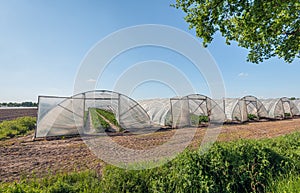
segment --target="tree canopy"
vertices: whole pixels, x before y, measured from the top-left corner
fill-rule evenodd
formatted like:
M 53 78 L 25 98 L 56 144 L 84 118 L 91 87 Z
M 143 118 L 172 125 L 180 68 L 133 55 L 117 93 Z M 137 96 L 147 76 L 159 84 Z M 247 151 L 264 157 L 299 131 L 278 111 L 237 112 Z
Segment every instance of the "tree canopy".
M 258 63 L 275 56 L 282 58 L 287 62 L 291 62 L 296 58 L 300 58 L 300 0 L 177 0 L 173 6 L 186 12 L 185 20 L 189 23 L 191 29 L 194 28 L 197 36 L 203 39 L 203 45 L 205 46 L 213 41 L 213 35 L 218 31 L 225 37 L 227 45 L 232 41 L 236 41 L 240 47 L 243 47 L 249 50 L 247 61 Z
M 37 107 L 38 105 L 37 103 L 33 102 L 24 102 L 20 103 L 12 102 L 2 102 L 4 103 L 0 103 L 0 107 L 4 106 L 5 107 Z

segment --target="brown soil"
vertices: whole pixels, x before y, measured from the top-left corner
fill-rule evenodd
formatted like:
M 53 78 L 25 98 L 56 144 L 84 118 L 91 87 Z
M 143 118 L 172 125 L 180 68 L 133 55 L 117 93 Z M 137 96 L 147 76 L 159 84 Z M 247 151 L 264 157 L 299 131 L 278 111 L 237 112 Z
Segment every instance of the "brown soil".
M 0 142 L 0 181 L 10 181 L 17 180 L 23 177 L 27 178 L 37 176 L 44 176 L 50 173 L 64 172 L 79 171 L 87 169 L 97 169 L 99 172 L 102 164 L 91 152 L 79 137 L 55 140 L 46 140 L 32 141 L 32 135 Z
M 4 120 L 12 120 L 17 118 L 26 116 L 37 117 L 37 108 L 0 108 L 0 122 Z
M 87 169 L 94 169 L 101 174 L 101 169 L 104 163 L 96 157 L 79 137 L 75 137 L 66 139 L 32 141 L 32 135 L 28 136 L 4 141 L 0 141 L 0 181 L 11 181 L 18 180 L 23 177 L 44 176 L 50 173 L 81 171 Z M 300 131 L 300 119 L 288 120 L 269 122 L 263 122 L 251 123 L 240 125 L 229 125 L 223 126 L 222 130 L 217 140 L 220 141 L 230 141 L 245 138 L 250 139 L 271 138 L 297 131 Z M 123 146 L 133 149 L 147 149 L 155 147 L 162 144 L 172 137 L 176 130 L 166 130 L 150 134 L 138 135 L 125 134 L 121 135 L 111 136 L 114 141 Z M 194 148 L 199 146 L 207 129 L 205 128 L 198 128 L 192 141 L 189 146 Z M 184 128 L 182 137 L 192 131 L 188 128 Z

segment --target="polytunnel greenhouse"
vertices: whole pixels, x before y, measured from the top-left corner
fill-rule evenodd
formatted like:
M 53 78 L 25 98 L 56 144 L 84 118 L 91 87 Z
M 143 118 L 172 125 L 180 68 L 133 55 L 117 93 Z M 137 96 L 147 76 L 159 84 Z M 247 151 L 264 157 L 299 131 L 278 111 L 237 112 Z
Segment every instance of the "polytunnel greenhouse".
M 43 137 L 67 135 L 80 134 L 97 134 L 105 132 L 103 131 L 115 130 L 119 131 L 124 129 L 129 130 L 136 130 L 150 127 L 150 118 L 144 109 L 134 100 L 122 94 L 110 91 L 101 90 L 97 91 L 92 91 L 86 92 L 69 97 L 58 97 L 40 96 L 39 99 L 38 116 L 37 125 L 35 133 L 35 137 Z
M 245 122 L 246 121 L 252 120 L 263 119 L 268 118 L 268 113 L 265 107 L 259 99 L 253 96 L 246 96 L 242 98 L 237 100 L 231 108 L 232 109 L 231 116 L 233 121 Z M 224 106 L 227 107 L 227 104 Z
M 208 97 L 203 95 L 197 94 L 193 94 L 181 98 L 159 99 L 152 99 L 139 101 L 139 102 L 149 115 L 153 123 L 162 126 L 171 126 L 174 128 L 186 127 L 190 126 L 194 127 L 198 127 L 200 124 L 209 122 L 216 123 L 223 123 L 225 117 L 222 109 L 217 103 Z
M 78 134 L 89 135 L 98 135 L 108 131 L 116 132 L 124 130 L 132 132 L 138 131 L 138 132 L 160 128 L 165 126 L 174 128 L 189 127 L 197 127 L 205 125 L 209 122 L 213 124 L 217 123 L 220 124 L 226 122 L 243 122 L 251 120 L 270 119 L 278 119 L 291 118 L 295 116 L 300 116 L 300 100 L 291 100 L 285 97 L 277 99 L 264 99 L 260 100 L 253 96 L 248 96 L 238 99 L 232 98 L 216 99 L 214 100 L 206 96 L 198 94 L 193 94 L 181 97 L 141 100 L 137 102 L 130 98 L 122 94 L 115 92 L 103 90 L 95 90 L 82 93 L 69 97 L 40 96 L 39 101 L 37 125 L 35 133 L 35 138 L 44 137 L 70 135 Z
M 286 97 L 281 97 L 283 98 L 275 99 L 266 99 L 262 100 L 262 102 L 268 111 L 268 114 L 269 118 L 276 119 L 280 119 L 291 118 L 295 116 L 295 115 L 299 115 L 299 111 L 297 107 L 293 101 Z
M 152 123 L 152 124 L 160 126 L 172 126 L 171 107 L 171 103 L 169 98 L 160 98 L 156 99 L 152 99 L 142 100 L 138 101 L 139 103 L 145 110 L 148 114 Z
M 294 103 L 298 110 L 298 113 L 294 115 L 296 116 L 300 116 L 300 99 L 296 99 L 291 101 Z
M 226 118 L 225 122 L 243 122 L 251 120 L 256 120 L 266 118 L 268 117 L 268 113 L 266 109 L 262 103 L 259 99 L 253 96 L 246 96 L 240 99 L 236 98 L 232 98 L 216 99 L 215 100 L 217 103 L 222 109 L 226 116 Z
M 239 101 L 239 99 L 235 98 L 225 98 L 223 99 L 215 99 L 216 103 L 221 107 L 225 115 L 225 122 L 226 122 L 239 121 L 237 120 L 233 120 L 233 115 L 232 117 L 233 110 L 236 105 Z
M 181 98 L 179 101 L 174 100 L 173 104 L 172 105 L 172 109 L 173 125 L 181 127 L 182 126 L 197 126 L 203 122 L 210 122 L 216 124 L 223 123 L 225 119 L 225 115 L 222 109 L 215 101 L 208 97 L 203 95 L 197 94 L 192 94 Z M 177 110 L 182 109 L 185 111 L 180 112 Z M 186 113 L 185 109 L 188 109 L 187 113 Z

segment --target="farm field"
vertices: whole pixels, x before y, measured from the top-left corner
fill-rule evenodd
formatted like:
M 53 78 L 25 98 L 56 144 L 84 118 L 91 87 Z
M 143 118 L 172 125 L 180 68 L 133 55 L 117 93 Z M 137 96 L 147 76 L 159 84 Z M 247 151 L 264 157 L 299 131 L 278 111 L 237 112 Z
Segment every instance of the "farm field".
M 17 118 L 26 116 L 37 117 L 37 108 L 29 108 L 21 107 L 17 107 L 15 108 L 0 108 L 0 122 L 4 120 L 12 120 Z
M 84 143 L 80 137 L 69 138 L 65 138 L 57 140 L 44 140 L 32 141 L 33 134 L 27 136 L 3 141 L 0 141 L 0 182 L 6 182 L 18 180 L 22 178 L 41 177 L 49 174 L 79 171 L 83 171 L 87 169 L 92 169 L 101 174 L 104 163 L 95 157 Z M 287 120 L 271 122 L 258 122 L 239 125 L 224 125 L 222 131 L 218 138 L 218 141 L 231 141 L 241 139 L 252 139 L 271 138 L 291 133 L 296 131 L 300 131 L 300 119 L 295 119 L 291 120 Z M 136 136 L 127 134 L 111 136 L 113 140 L 121 145 L 134 149 L 146 149 L 154 147 L 163 143 L 173 136 L 175 130 L 167 130 L 159 132 Z M 205 133 L 206 128 L 198 128 L 189 148 L 194 148 L 198 147 Z M 181 131 L 183 139 L 189 132 L 189 128 L 185 128 Z

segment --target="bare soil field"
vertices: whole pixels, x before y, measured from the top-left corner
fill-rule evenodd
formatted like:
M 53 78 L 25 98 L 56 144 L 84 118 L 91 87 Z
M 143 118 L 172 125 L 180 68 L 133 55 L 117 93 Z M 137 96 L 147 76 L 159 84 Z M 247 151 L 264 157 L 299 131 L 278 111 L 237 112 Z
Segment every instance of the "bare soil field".
M 26 116 L 37 117 L 37 108 L 0 108 L 0 122 L 4 120 L 12 120 L 17 118 Z
M 37 177 L 45 176 L 49 174 L 64 172 L 81 171 L 87 169 L 94 169 L 101 175 L 101 169 L 104 163 L 95 156 L 84 143 L 80 137 L 67 138 L 63 139 L 51 140 L 41 139 L 43 140 L 32 141 L 33 134 L 28 136 L 4 141 L 0 141 L 0 182 L 20 180 L 23 177 L 28 178 L 36 176 Z M 239 125 L 227 125 L 223 126 L 217 141 L 230 141 L 240 139 L 250 139 L 271 138 L 298 131 L 300 133 L 300 119 L 287 120 L 268 122 L 258 122 Z M 133 149 L 147 149 L 157 147 L 170 139 L 177 130 L 166 130 L 150 134 L 138 135 L 133 135 L 127 134 L 111 136 L 113 141 L 123 146 Z M 198 128 L 190 144 L 189 148 L 198 148 L 206 132 L 207 128 Z M 182 129 L 182 138 L 191 131 L 190 127 Z

